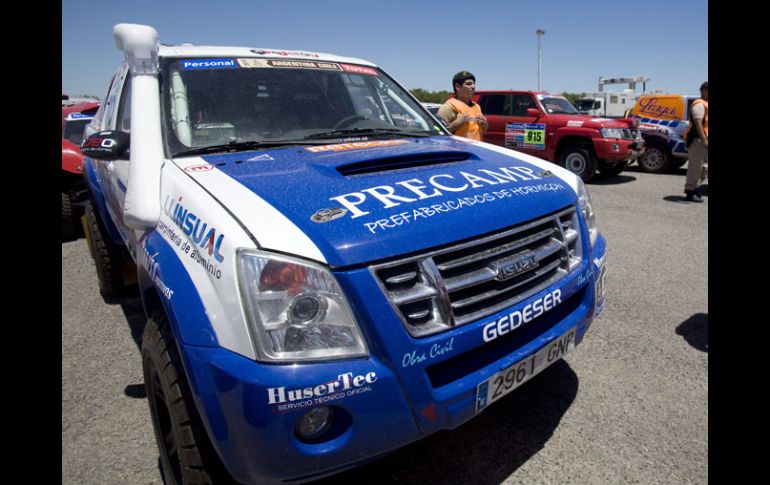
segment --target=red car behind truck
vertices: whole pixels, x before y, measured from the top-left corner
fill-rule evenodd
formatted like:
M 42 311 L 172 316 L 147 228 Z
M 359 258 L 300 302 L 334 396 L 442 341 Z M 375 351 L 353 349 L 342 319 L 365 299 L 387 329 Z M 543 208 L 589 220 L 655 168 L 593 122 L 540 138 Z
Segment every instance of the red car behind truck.
M 638 121 L 631 119 L 612 119 L 581 115 L 565 97 L 544 92 L 503 90 L 499 91 L 477 91 L 473 99 L 479 104 L 490 125 L 482 140 L 486 142 L 513 149 L 551 161 L 565 167 L 586 181 L 590 180 L 597 171 L 609 175 L 616 175 L 622 172 L 630 162 L 644 153 L 644 142 L 637 127 Z
M 82 167 L 83 155 L 80 149 L 85 127 L 95 114 L 101 103 L 88 101 L 62 107 L 62 169 L 61 176 L 62 208 L 62 240 L 70 240 L 79 234 L 80 220 L 87 195 L 87 190 L 82 174 Z

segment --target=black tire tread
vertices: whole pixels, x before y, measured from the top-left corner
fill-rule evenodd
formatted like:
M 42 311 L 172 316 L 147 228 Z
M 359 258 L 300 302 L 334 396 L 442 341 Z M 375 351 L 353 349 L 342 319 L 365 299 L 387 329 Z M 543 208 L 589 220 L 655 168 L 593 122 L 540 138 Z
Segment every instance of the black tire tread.
M 614 165 L 610 166 L 606 165 L 604 162 L 600 162 L 597 168 L 598 172 L 604 175 L 611 176 L 616 176 L 623 172 L 628 166 L 628 161 L 617 161 Z
M 62 191 L 61 196 L 62 194 L 62 240 L 70 240 L 74 238 L 76 234 L 76 223 L 71 200 L 69 193 Z
M 642 163 L 644 158 L 647 154 L 647 151 L 639 158 L 637 162 L 641 171 L 648 173 L 667 173 L 671 168 L 672 158 L 673 158 L 666 143 L 657 139 L 647 142 L 647 150 L 651 147 L 661 151 L 665 158 L 662 166 L 656 169 L 650 169 Z
M 142 339 L 142 350 L 145 385 L 151 380 L 153 371 L 157 373 L 166 398 L 181 465 L 183 483 L 193 485 L 229 484 L 233 482 L 227 473 L 210 441 L 195 407 L 190 389 L 185 376 L 178 351 L 165 314 L 159 312 L 149 319 L 145 328 Z M 175 483 L 170 470 L 164 469 L 164 478 L 167 483 Z M 156 439 L 160 448 L 162 440 L 159 436 L 159 430 L 155 429 Z M 148 387 L 146 391 L 149 399 L 152 390 Z M 151 413 L 155 413 L 150 402 Z
M 593 178 L 596 173 L 598 166 L 598 161 L 591 145 L 590 144 L 581 142 L 572 144 L 565 147 L 560 151 L 558 159 L 559 161 L 559 165 L 566 168 L 566 159 L 569 154 L 578 151 L 583 151 L 589 164 L 585 174 L 580 175 L 583 181 L 587 182 Z
M 125 265 L 134 266 L 130 256 L 125 248 L 117 245 L 108 239 L 107 232 L 94 207 L 91 200 L 86 202 L 85 212 L 93 258 L 96 266 L 100 289 L 103 295 L 111 297 L 116 297 L 132 295 L 137 289 L 136 284 L 126 284 L 124 276 L 124 269 Z

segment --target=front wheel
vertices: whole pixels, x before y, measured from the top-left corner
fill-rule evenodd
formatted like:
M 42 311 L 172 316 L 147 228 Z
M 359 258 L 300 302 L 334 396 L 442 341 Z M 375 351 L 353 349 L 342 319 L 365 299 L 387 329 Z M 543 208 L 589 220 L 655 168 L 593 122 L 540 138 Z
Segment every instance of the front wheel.
M 628 166 L 628 161 L 615 160 L 613 161 L 600 161 L 599 163 L 598 170 L 601 174 L 611 176 L 616 176 L 623 172 Z
M 584 182 L 588 182 L 594 175 L 597 169 L 597 161 L 591 149 L 579 145 L 566 148 L 561 153 L 559 159 L 560 165 L 579 176 Z
M 164 482 L 168 485 L 184 484 L 205 485 L 209 484 L 232 483 L 209 439 L 195 407 L 176 344 L 165 315 L 160 311 L 148 320 L 142 338 L 142 360 L 145 386 L 158 448 Z
M 676 158 L 672 158 L 669 168 L 669 170 L 673 170 L 678 169 L 685 165 L 687 163 L 688 159 L 689 158 L 683 157 L 678 157 Z
M 667 146 L 661 142 L 651 142 L 653 143 L 648 143 L 645 151 L 638 159 L 638 163 L 641 170 L 648 173 L 663 173 L 669 170 L 671 159 L 671 155 Z

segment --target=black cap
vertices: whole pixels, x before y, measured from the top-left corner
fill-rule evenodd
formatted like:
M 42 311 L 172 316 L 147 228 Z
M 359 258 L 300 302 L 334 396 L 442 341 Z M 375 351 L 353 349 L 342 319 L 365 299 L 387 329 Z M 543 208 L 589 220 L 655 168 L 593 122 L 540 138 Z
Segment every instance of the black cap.
M 708 89 L 708 82 L 705 82 L 701 84 L 700 88 L 701 90 L 706 89 Z
M 452 83 L 453 88 L 458 83 L 462 83 L 466 80 L 468 79 L 472 79 L 475 81 L 476 79 L 474 75 L 468 71 L 461 71 L 456 74 L 455 74 L 453 78 Z

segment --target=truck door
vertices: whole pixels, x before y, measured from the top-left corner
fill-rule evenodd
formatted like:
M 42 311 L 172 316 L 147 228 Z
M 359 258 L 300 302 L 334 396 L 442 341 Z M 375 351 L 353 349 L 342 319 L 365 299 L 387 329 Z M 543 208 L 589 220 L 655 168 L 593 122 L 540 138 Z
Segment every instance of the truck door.
M 101 186 L 105 192 L 106 206 L 116 224 L 117 228 L 130 250 L 134 249 L 135 238 L 131 230 L 123 224 L 123 212 L 128 182 L 129 166 L 129 154 L 127 150 L 123 157 L 111 161 L 103 160 L 98 161 L 98 169 Z M 131 111 L 131 75 L 127 74 L 119 96 L 120 101 L 117 106 L 117 115 L 114 120 L 112 126 L 103 128 L 130 133 Z
M 538 123 L 539 119 L 543 118 L 543 113 L 535 99 L 529 94 L 514 94 L 509 96 L 507 108 L 509 115 L 505 116 L 504 146 L 533 155 L 542 156 L 546 145 L 545 123 Z M 541 116 L 530 116 L 526 113 L 529 108 L 538 110 Z
M 505 127 L 505 116 L 510 113 L 506 112 L 507 101 L 511 96 L 500 93 L 493 93 L 491 94 L 484 94 L 479 97 L 479 104 L 482 112 L 487 119 L 488 124 L 488 128 L 483 138 L 483 141 L 504 147 Z

